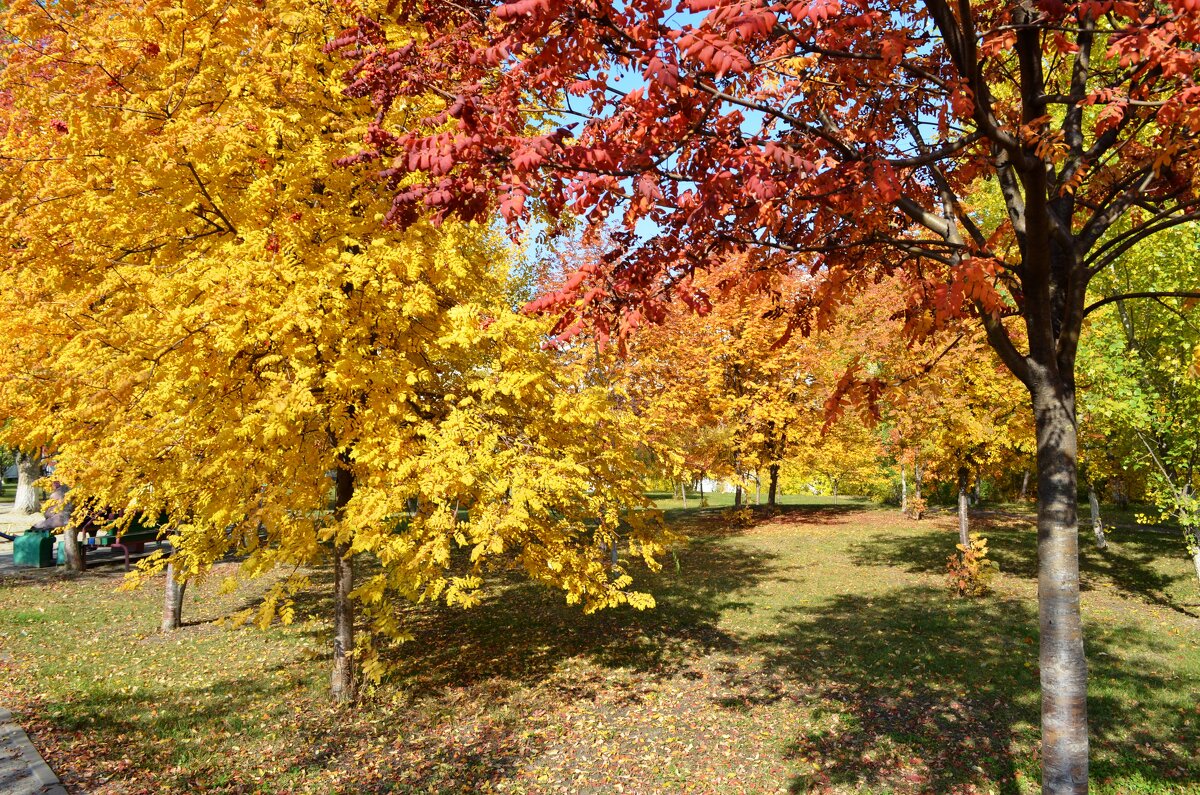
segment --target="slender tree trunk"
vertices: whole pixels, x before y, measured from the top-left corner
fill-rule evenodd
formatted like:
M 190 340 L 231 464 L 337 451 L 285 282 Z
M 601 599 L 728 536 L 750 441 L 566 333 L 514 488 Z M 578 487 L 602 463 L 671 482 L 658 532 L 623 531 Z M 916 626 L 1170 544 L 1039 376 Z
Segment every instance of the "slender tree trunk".
M 906 467 L 902 464 L 900 465 L 901 487 L 901 491 L 900 510 L 903 515 L 907 515 L 907 486 Z
M 334 640 L 333 663 L 331 675 L 331 694 L 336 702 L 349 702 L 355 697 L 356 683 L 353 655 L 354 649 L 354 608 L 350 595 L 354 585 L 354 566 L 349 543 L 344 542 L 334 544 Z M 340 521 L 344 514 L 344 509 L 353 495 L 354 486 L 353 475 L 349 469 L 339 467 L 336 471 L 335 502 L 335 520 Z
M 1038 517 L 1038 594 L 1039 610 L 1043 793 L 1085 794 L 1088 786 L 1087 666 L 1084 648 L 1080 601 L 1077 499 L 1077 440 L 1073 395 L 1064 384 L 1061 375 L 1034 364 L 1030 387 L 1037 431 Z
M 777 506 L 779 473 L 779 464 L 771 464 L 769 468 L 768 506 Z
M 979 478 L 977 477 L 970 491 L 970 505 L 976 507 L 980 505 L 981 501 L 981 487 Z
M 738 483 L 735 487 L 735 494 L 734 507 L 740 507 L 742 503 L 743 493 L 743 487 Z
M 917 501 L 922 499 L 922 488 L 923 472 L 919 460 L 917 460 L 914 465 L 914 497 Z
M 1027 499 L 1028 489 L 1028 485 L 1030 481 L 1031 473 L 1027 468 L 1023 474 L 1019 499 L 1022 503 Z
M 1106 549 L 1107 543 L 1100 511 L 1099 499 L 1093 483 L 1089 483 L 1089 503 L 1092 526 L 1098 548 L 1102 550 Z
M 964 548 L 970 548 L 968 501 L 968 486 L 969 474 L 966 467 L 960 466 L 957 471 L 958 485 L 958 517 L 960 542 Z
M 681 491 L 682 506 L 685 510 L 687 507 L 687 496 L 686 492 L 688 484 L 686 480 L 682 482 L 680 491 Z
M 1118 480 L 1114 487 L 1114 500 L 1119 508 L 1124 509 L 1128 507 L 1129 501 L 1129 496 L 1125 485 L 1124 478 Z
M 756 489 L 755 502 L 756 506 L 761 506 L 761 480 L 757 471 L 756 471 L 754 476 Z
M 183 603 L 187 582 L 177 580 L 175 567 L 173 563 L 168 563 L 166 569 L 166 578 L 161 629 L 162 633 L 169 633 L 180 629 L 182 625 L 182 613 Z
M 79 546 L 79 539 L 78 528 L 69 522 L 63 528 L 62 538 L 60 542 L 63 546 L 64 557 L 66 568 L 70 571 L 81 573 L 85 571 L 85 560 Z
M 30 514 L 37 513 L 40 508 L 40 498 L 36 489 L 33 484 L 40 476 L 40 454 L 29 455 L 18 450 L 16 457 L 18 476 L 17 484 L 12 512 L 18 514 Z
M 1192 550 L 1192 557 L 1198 580 L 1200 580 L 1200 539 L 1193 535 L 1191 548 Z
M 833 501 L 836 505 L 838 497 L 838 481 L 835 479 L 831 479 L 832 489 L 832 493 Z
M 704 502 L 705 498 L 704 491 L 704 475 L 702 472 L 699 482 L 699 490 L 698 494 L 700 507 L 704 507 Z

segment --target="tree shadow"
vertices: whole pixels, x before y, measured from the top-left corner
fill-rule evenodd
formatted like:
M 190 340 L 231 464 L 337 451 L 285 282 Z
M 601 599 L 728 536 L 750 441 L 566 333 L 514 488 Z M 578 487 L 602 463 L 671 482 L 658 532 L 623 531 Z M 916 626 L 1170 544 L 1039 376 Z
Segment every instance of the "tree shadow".
M 576 606 L 566 605 L 563 593 L 528 581 L 515 572 L 498 580 L 487 600 L 478 607 L 467 609 L 437 605 L 407 605 L 402 608 L 401 623 L 413 633 L 413 639 L 400 647 L 396 660 L 399 683 L 416 697 L 486 682 L 491 687 L 541 684 L 566 660 L 584 661 L 602 669 L 622 669 L 653 678 L 687 675 L 696 659 L 714 651 L 734 651 L 739 641 L 719 626 L 723 612 L 749 607 L 740 594 L 776 571 L 772 556 L 747 552 L 719 542 L 720 535 L 709 528 L 708 534 L 667 555 L 661 573 L 637 573 L 633 588 L 651 593 L 657 602 L 653 609 L 640 611 L 625 606 L 585 614 Z M 571 686 L 585 691 L 594 685 L 574 679 Z
M 1179 584 L 1191 578 L 1187 571 L 1167 572 L 1155 563 L 1182 556 L 1182 545 L 1177 538 L 1161 533 L 1127 529 L 1111 540 L 1106 550 L 1097 549 L 1089 529 L 1080 528 L 1080 588 L 1085 591 L 1108 587 L 1128 596 L 1196 619 L 1198 615 L 1170 595 Z M 958 542 L 957 531 L 929 524 L 915 532 L 876 538 L 858 543 L 851 548 L 852 558 L 857 565 L 899 567 L 908 572 L 940 575 L 945 573 L 948 559 Z M 989 539 L 989 555 L 1006 575 L 1037 582 L 1037 538 L 1035 525 L 1022 517 L 989 516 L 972 518 L 972 532 L 979 532 Z
M 309 687 L 302 675 L 278 665 L 256 678 L 222 679 L 201 687 L 174 687 L 150 701 L 145 690 L 138 694 L 90 690 L 67 703 L 43 702 L 43 732 L 89 736 L 83 759 L 77 747 L 64 769 L 69 783 L 83 791 L 113 777 L 145 788 L 137 791 L 186 792 L 214 791 L 233 792 L 263 791 L 261 785 L 272 778 L 319 780 L 331 771 L 341 773 L 342 784 L 325 791 L 354 793 L 395 792 L 395 782 L 406 778 L 422 784 L 416 791 L 480 791 L 489 783 L 511 776 L 521 759 L 537 753 L 537 744 L 517 722 L 486 721 L 451 739 L 435 729 L 438 718 L 393 711 L 394 722 L 377 720 L 387 707 L 373 708 L 373 720 L 362 720 L 358 714 L 319 704 L 308 704 L 308 710 L 290 710 L 292 692 Z M 250 760 L 242 752 L 237 763 L 211 752 L 210 743 L 233 744 L 236 752 L 269 742 L 281 731 L 304 742 L 268 746 L 271 756 Z M 389 754 L 397 743 L 395 726 L 405 726 L 402 754 Z M 361 764 L 364 747 L 381 756 L 369 766 Z M 410 731 L 428 721 L 427 731 Z M 264 715 L 264 705 L 276 705 L 272 712 Z M 54 742 L 37 738 L 40 746 Z
M 795 698 L 812 709 L 784 753 L 799 766 L 815 760 L 818 768 L 796 776 L 789 787 L 793 793 L 826 787 L 883 787 L 895 792 L 952 792 L 988 785 L 1007 795 L 1021 790 L 1019 773 L 1037 780 L 1036 758 L 1026 750 L 1038 744 L 1039 686 L 1036 664 L 1038 621 L 1033 608 L 1015 599 L 956 600 L 937 589 L 912 585 L 876 598 L 843 594 L 821 607 L 790 609 L 790 618 L 778 632 L 760 636 L 746 645 L 763 656 L 762 675 L 729 679 L 729 708 Z M 1131 650 L 1152 653 L 1165 647 L 1139 628 L 1121 624 L 1089 638 L 1091 727 L 1094 746 L 1093 773 L 1098 780 L 1124 775 L 1150 775 L 1171 783 L 1200 781 L 1200 764 L 1190 752 L 1200 740 L 1200 727 L 1179 707 L 1190 700 L 1161 675 L 1120 662 Z M 1130 716 L 1130 703 L 1142 714 Z M 1131 718 L 1139 728 L 1129 732 Z

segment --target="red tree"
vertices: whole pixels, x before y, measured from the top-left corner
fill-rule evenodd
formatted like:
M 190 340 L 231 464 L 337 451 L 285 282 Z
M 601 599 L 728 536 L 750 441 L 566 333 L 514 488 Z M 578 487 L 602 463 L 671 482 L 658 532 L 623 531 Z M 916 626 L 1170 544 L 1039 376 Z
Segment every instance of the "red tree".
M 673 295 L 694 303 L 688 273 L 749 249 L 754 267 L 808 271 L 812 291 L 792 309 L 794 326 L 804 328 L 882 273 L 899 273 L 910 283 L 908 331 L 918 336 L 951 316 L 975 315 L 1005 364 L 1028 388 L 1037 420 L 1039 572 L 1044 792 L 1085 792 L 1087 785 L 1086 667 L 1079 604 L 1076 501 L 1075 358 L 1089 280 L 1142 239 L 1200 216 L 1196 185 L 1200 105 L 1197 0 L 1064 2 L 1060 0 L 647 0 L 541 0 L 392 3 L 392 10 L 423 31 L 418 38 L 368 16 L 334 43 L 356 59 L 350 91 L 374 97 L 381 114 L 362 158 L 377 158 L 397 191 L 390 220 L 403 224 L 417 209 L 476 218 L 496 206 L 510 222 L 528 218 L 532 196 L 552 215 L 571 210 L 595 229 L 618 219 L 622 230 L 603 265 L 578 274 L 537 306 L 562 312 L 564 330 L 586 316 L 602 336 L 659 316 Z M 437 135 L 392 134 L 391 120 L 409 112 L 405 98 L 433 92 L 446 97 Z M 998 186 L 1008 214 L 990 225 L 963 202 L 986 179 Z

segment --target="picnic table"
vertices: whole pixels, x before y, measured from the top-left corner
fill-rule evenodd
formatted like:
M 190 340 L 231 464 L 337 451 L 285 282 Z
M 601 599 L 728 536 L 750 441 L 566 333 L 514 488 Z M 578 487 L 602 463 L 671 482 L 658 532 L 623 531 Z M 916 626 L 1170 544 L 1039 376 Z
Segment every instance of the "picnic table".
M 144 552 L 146 542 L 161 542 L 165 540 L 166 529 L 160 521 L 150 522 L 142 515 L 138 515 L 123 532 L 118 534 L 117 530 L 110 525 L 98 530 L 95 535 L 81 534 L 77 539 L 81 555 L 86 560 L 86 552 L 90 549 L 110 548 L 114 550 L 119 550 L 123 553 L 125 569 L 130 570 L 130 554 L 139 554 Z M 65 563 L 65 538 L 59 544 L 58 563 Z

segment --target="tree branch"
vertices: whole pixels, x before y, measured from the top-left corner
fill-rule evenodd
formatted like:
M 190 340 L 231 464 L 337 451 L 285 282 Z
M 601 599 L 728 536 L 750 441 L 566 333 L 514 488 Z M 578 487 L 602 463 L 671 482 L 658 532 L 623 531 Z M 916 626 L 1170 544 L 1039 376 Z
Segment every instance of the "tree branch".
M 1108 304 L 1129 299 L 1156 299 L 1170 297 L 1200 299 L 1200 291 L 1150 291 L 1146 292 L 1138 292 L 1114 295 L 1099 300 L 1086 307 L 1083 313 L 1084 317 L 1096 310 Z

